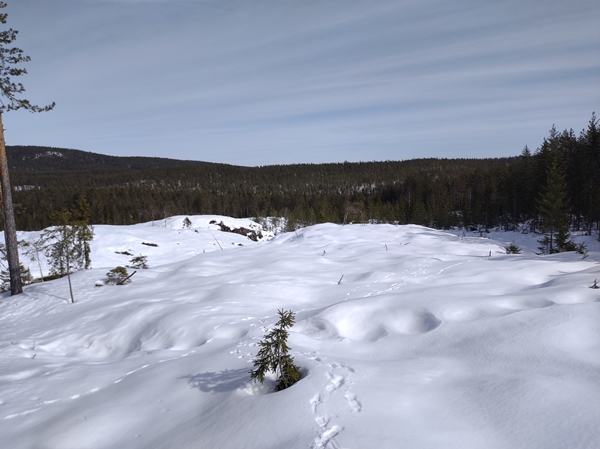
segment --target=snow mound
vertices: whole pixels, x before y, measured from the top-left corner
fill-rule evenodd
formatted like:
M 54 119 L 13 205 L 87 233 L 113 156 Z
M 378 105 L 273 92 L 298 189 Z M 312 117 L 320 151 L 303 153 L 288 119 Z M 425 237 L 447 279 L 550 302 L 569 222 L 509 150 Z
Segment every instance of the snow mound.
M 358 341 L 376 341 L 391 334 L 395 335 L 402 334 L 422 334 L 436 329 L 443 322 L 432 313 L 426 310 L 415 310 L 402 305 L 401 298 L 397 297 L 374 298 L 359 299 L 337 304 L 316 315 L 300 323 L 298 331 L 315 338 L 341 338 Z

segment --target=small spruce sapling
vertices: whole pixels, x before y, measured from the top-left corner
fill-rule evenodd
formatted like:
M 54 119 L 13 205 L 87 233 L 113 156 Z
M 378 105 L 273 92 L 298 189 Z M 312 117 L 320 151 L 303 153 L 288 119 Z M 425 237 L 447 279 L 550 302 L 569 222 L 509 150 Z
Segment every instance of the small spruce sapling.
M 183 221 L 183 228 L 186 229 L 190 229 L 192 225 L 192 223 L 188 216 Z
M 260 349 L 254 362 L 255 369 L 250 371 L 250 378 L 255 381 L 264 382 L 265 376 L 268 372 L 273 372 L 278 376 L 275 391 L 280 391 L 291 386 L 301 378 L 301 373 L 299 367 L 294 364 L 294 360 L 289 354 L 290 348 L 287 343 L 289 335 L 288 329 L 294 325 L 295 321 L 295 314 L 291 311 L 284 311 L 283 309 L 278 311 L 279 319 L 274 328 L 269 331 L 259 343 Z
M 0 275 L 0 292 L 5 292 L 10 290 L 10 275 L 8 270 L 1 270 Z M 30 270 L 26 268 L 21 264 L 19 264 L 20 271 L 22 284 L 24 286 L 31 284 L 33 282 L 33 278 L 30 273 Z
M 0 242 L 0 265 L 1 269 L 0 274 L 0 292 L 5 292 L 10 290 L 10 274 L 7 267 L 4 263 L 7 259 L 7 255 L 6 246 Z M 33 282 L 33 278 L 31 275 L 30 270 L 26 268 L 20 263 L 19 264 L 20 273 L 22 286 L 28 285 Z M 19 241 L 18 244 L 19 246 L 23 246 L 23 242 Z
M 521 248 L 512 241 L 509 245 L 505 246 L 506 254 L 521 254 Z

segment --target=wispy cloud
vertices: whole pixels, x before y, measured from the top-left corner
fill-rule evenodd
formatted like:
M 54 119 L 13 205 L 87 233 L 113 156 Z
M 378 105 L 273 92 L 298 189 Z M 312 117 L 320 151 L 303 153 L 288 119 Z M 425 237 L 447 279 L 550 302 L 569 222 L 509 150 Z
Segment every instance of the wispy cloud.
M 117 154 L 146 154 L 254 165 L 272 163 L 388 159 L 423 157 L 480 157 L 518 154 L 525 144 L 535 148 L 553 122 L 559 127 L 583 127 L 600 98 L 600 33 L 595 23 L 600 9 L 596 2 L 545 2 L 407 1 L 310 0 L 130 1 L 21 0 L 10 6 L 9 24 L 20 30 L 19 43 L 32 57 L 26 84 L 33 100 L 59 103 L 55 112 L 36 117 L 14 114 L 10 119 L 9 143 L 64 146 Z

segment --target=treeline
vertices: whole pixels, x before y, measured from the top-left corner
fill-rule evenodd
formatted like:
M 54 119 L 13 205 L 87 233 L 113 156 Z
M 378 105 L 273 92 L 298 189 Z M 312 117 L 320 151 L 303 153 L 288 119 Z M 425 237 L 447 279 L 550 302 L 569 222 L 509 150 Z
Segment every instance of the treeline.
M 129 224 L 160 219 L 172 215 L 219 214 L 237 217 L 286 216 L 294 227 L 323 222 L 363 222 L 368 221 L 421 224 L 437 228 L 456 226 L 511 229 L 518 223 L 528 222 L 535 228 L 538 215 L 538 202 L 546 187 L 548 170 L 556 160 L 564 177 L 573 227 L 590 232 L 598 227 L 600 219 L 600 142 L 598 118 L 593 114 L 586 129 L 577 134 L 572 130 L 558 131 L 553 127 L 535 152 L 525 148 L 520 156 L 494 159 L 424 159 L 405 161 L 283 165 L 252 167 L 152 158 L 119 158 L 72 150 L 38 147 L 7 147 L 14 194 L 17 228 L 24 230 L 41 229 L 51 225 L 51 213 L 62 208 L 73 208 L 81 197 L 86 198 L 91 206 L 91 222 L 98 224 Z

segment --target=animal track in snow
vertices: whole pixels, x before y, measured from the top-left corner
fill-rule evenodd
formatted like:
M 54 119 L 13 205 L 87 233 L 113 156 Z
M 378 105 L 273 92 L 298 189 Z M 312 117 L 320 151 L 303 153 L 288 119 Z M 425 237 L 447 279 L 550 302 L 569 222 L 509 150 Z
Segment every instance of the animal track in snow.
M 38 411 L 47 406 L 55 403 L 62 402 L 66 402 L 71 400 L 75 400 L 100 391 L 100 388 L 93 388 L 87 391 L 80 394 L 75 394 L 64 398 L 58 399 L 52 399 L 43 401 L 35 404 L 35 408 L 12 414 L 5 416 L 3 419 L 7 420 L 25 416 Z
M 326 415 L 322 416 L 318 416 L 314 419 L 321 428 L 326 428 L 328 423 L 329 423 L 329 417 Z
M 12 419 L 22 417 L 41 410 L 46 407 L 56 403 L 61 403 L 70 401 L 74 401 L 92 394 L 94 394 L 111 386 L 120 383 L 130 376 L 151 366 L 151 364 L 145 364 L 137 368 L 127 372 L 112 382 L 100 387 L 95 387 L 83 392 L 70 395 L 65 397 L 47 400 L 36 403 L 34 408 L 17 413 L 4 416 L 4 420 Z M 186 357 L 195 352 L 194 350 L 178 356 L 159 360 L 153 364 L 158 364 L 173 361 L 181 358 Z
M 356 395 L 346 387 L 350 374 L 356 372 L 353 368 L 340 363 L 333 363 L 328 365 L 328 370 L 325 374 L 328 381 L 324 388 L 324 392 L 317 392 L 309 401 L 315 420 L 319 427 L 319 435 L 314 439 L 313 449 L 341 449 L 335 438 L 345 427 L 338 424 L 329 425 L 330 421 L 330 416 L 323 412 L 327 411 L 328 406 L 327 402 L 338 391 L 345 388 L 344 397 L 350 408 L 353 412 L 358 413 L 362 410 L 362 405 L 358 400 Z M 313 353 L 313 359 L 317 359 Z M 335 412 L 333 416 L 339 416 Z
M 340 449 L 340 445 L 336 442 L 335 437 L 343 430 L 343 426 L 335 425 L 329 429 L 324 431 L 320 436 L 315 439 L 314 449 L 325 449 L 330 446 L 333 449 Z
M 250 340 L 258 339 L 258 337 L 252 337 L 251 339 L 247 339 L 243 341 L 238 342 L 236 349 L 228 352 L 240 359 L 248 357 L 252 359 L 255 355 L 253 353 L 249 352 L 242 354 L 243 348 L 248 347 L 254 347 L 258 344 Z
M 316 354 L 318 353 L 312 352 L 311 352 L 300 353 L 309 360 L 313 360 L 317 362 L 321 362 L 322 360 L 323 359 Z
M 349 391 L 347 391 L 344 395 L 348 402 L 348 403 L 352 409 L 356 412 L 360 412 L 362 407 L 362 405 L 358 401 L 355 394 Z
M 331 383 L 327 385 L 326 390 L 328 392 L 332 392 L 336 390 L 341 387 L 344 383 L 345 379 L 345 377 L 340 375 L 335 375 L 332 373 L 328 372 L 327 375 Z
M 312 407 L 312 411 L 313 415 L 316 414 L 317 408 L 319 404 L 321 404 L 320 394 L 318 392 L 310 401 L 310 403 Z
M 338 425 L 334 425 L 328 429 L 327 427 L 329 423 L 329 417 L 326 415 L 322 416 L 319 416 L 315 419 L 320 428 L 323 430 L 315 439 L 313 447 L 315 449 L 325 449 L 329 448 L 334 449 L 341 449 L 335 438 L 343 429 L 343 427 Z

